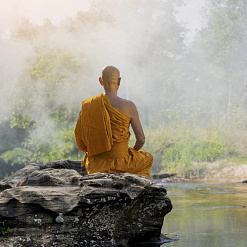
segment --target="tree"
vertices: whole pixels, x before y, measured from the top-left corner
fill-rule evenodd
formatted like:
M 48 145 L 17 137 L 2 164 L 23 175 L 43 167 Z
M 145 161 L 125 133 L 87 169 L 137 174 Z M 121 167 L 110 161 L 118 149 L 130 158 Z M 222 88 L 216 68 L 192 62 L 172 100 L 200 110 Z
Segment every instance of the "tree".
M 246 101 L 246 80 L 247 76 L 246 71 L 246 60 L 247 56 L 246 49 L 246 44 L 247 38 L 246 27 L 247 9 L 245 1 L 239 0 L 221 0 L 217 1 L 211 1 L 209 8 L 208 25 L 201 33 L 201 40 L 203 49 L 207 50 L 208 61 L 216 65 L 218 69 L 222 70 L 225 73 L 221 80 L 221 85 L 227 84 L 228 89 L 224 94 L 226 101 L 226 106 L 228 117 L 230 116 L 230 112 L 233 105 L 240 104 L 244 101 Z M 245 78 L 243 83 L 243 78 Z

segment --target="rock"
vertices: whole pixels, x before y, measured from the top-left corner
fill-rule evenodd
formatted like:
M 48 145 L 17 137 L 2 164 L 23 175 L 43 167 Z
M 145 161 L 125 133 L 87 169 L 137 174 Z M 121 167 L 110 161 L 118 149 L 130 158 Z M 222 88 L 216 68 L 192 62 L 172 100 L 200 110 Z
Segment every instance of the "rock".
M 164 217 L 172 208 L 171 200 L 166 196 L 166 191 L 164 187 L 155 185 L 152 181 L 142 176 L 127 173 L 121 174 L 98 173 L 87 175 L 81 170 L 79 161 L 65 161 L 49 162 L 45 165 L 31 164 L 0 182 L 0 222 L 4 222 L 9 228 L 9 238 L 0 237 L 0 246 L 70 246 L 140 246 L 144 243 L 156 243 L 156 246 L 168 241 L 161 233 Z
M 151 178 L 154 179 L 159 179 L 170 178 L 176 175 L 175 173 L 170 172 L 167 172 L 163 173 L 155 173 L 151 174 Z
M 63 223 L 64 221 L 63 214 L 61 213 L 58 214 L 60 215 L 56 217 L 56 222 L 59 223 Z

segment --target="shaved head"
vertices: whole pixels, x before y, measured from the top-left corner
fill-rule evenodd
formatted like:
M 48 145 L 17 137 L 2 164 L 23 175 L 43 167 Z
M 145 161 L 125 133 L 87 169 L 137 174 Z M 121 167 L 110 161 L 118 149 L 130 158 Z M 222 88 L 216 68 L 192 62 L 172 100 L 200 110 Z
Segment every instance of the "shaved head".
M 120 76 L 120 72 L 116 67 L 112 66 L 108 66 L 104 68 L 103 68 L 102 72 L 102 76 L 101 77 L 103 81 L 103 84 L 109 86 L 112 84 L 114 84 L 118 83 Z

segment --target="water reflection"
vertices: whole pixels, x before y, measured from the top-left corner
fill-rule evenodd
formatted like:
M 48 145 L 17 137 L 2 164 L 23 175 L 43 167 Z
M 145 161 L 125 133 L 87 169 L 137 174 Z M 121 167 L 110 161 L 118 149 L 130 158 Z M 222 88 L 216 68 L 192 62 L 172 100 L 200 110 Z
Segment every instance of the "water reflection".
M 195 184 L 191 183 L 185 184 L 171 184 L 169 183 L 165 184 L 159 183 L 166 188 L 173 205 L 173 210 L 165 218 L 164 226 L 162 230 L 163 234 L 170 238 L 179 238 L 179 241 L 172 242 L 164 244 L 161 246 L 172 247 L 188 246 L 191 247 L 219 246 L 230 247 L 236 246 L 238 247 L 247 246 L 247 184 Z

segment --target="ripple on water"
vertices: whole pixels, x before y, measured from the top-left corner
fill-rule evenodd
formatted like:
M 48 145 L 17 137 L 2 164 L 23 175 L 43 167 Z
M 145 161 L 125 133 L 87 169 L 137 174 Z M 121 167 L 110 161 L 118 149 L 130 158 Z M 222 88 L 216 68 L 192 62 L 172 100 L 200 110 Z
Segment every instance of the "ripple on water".
M 189 183 L 171 184 L 159 182 L 158 184 L 164 186 L 167 190 L 168 196 L 171 200 L 173 205 L 173 209 L 165 218 L 164 225 L 162 231 L 165 234 L 169 237 L 175 236 L 179 238 L 179 241 L 169 243 L 168 246 L 171 247 L 198 246 L 196 247 L 215 246 L 233 247 L 231 246 L 245 247 L 247 242 L 247 219 L 246 215 L 247 211 L 247 184 L 228 183 L 224 184 L 203 184 Z

